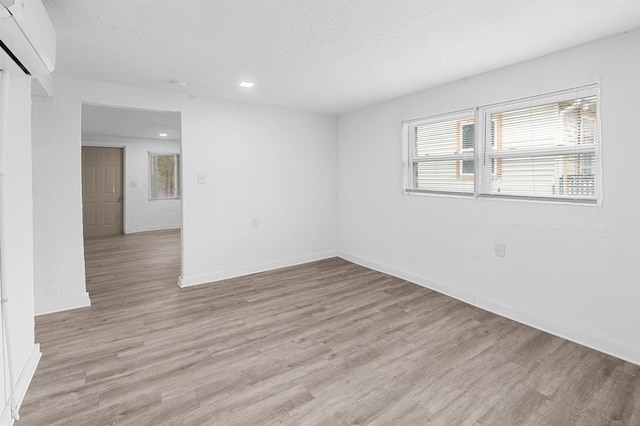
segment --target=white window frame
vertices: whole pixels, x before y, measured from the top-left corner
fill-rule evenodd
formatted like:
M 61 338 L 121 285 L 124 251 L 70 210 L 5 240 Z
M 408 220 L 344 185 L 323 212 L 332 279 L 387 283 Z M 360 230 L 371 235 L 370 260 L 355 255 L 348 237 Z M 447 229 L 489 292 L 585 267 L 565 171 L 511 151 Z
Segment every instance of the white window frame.
M 465 159 L 461 160 L 460 165 L 460 176 L 472 176 L 475 172 L 475 158 L 468 159 L 470 160 Z M 463 127 L 472 125 L 475 133 L 475 118 L 473 122 L 466 122 L 460 123 L 460 153 L 469 153 L 474 154 L 475 144 L 475 136 L 474 139 L 474 146 L 470 148 L 464 148 L 464 134 Z M 464 173 L 464 161 L 474 161 L 474 172 L 470 173 Z
M 525 201 L 547 202 L 563 204 L 602 205 L 602 155 L 599 84 L 595 83 L 566 90 L 495 104 L 486 105 L 466 110 L 403 122 L 403 194 L 424 194 L 428 195 L 471 196 L 475 198 L 495 198 Z M 494 150 L 487 146 L 490 140 L 487 136 L 487 123 L 493 120 L 492 115 L 514 110 L 545 105 L 590 96 L 597 96 L 595 121 L 596 133 L 594 143 L 531 149 Z M 519 195 L 508 195 L 491 193 L 491 180 L 496 178 L 499 159 L 524 158 L 565 155 L 563 154 L 595 154 L 594 173 L 594 197 L 590 198 L 575 196 L 552 197 Z M 475 143 L 472 157 L 462 152 L 444 156 L 440 155 L 435 158 L 416 157 L 415 150 L 414 128 L 420 125 L 461 118 L 468 118 L 470 111 L 474 111 Z M 474 190 L 472 194 L 466 193 L 421 190 L 415 189 L 415 165 L 425 161 L 441 161 L 443 160 L 474 160 Z
M 491 122 L 494 123 L 494 127 L 493 138 L 494 144 L 498 144 L 498 120 L 494 118 L 491 118 Z M 460 175 L 471 176 L 476 173 L 475 160 L 474 163 L 474 173 L 464 173 L 464 162 L 469 160 L 463 160 L 461 164 Z M 492 172 L 492 176 L 497 176 L 498 168 L 498 160 L 493 160 L 491 168 Z M 473 148 L 462 148 L 462 144 L 461 147 L 460 152 L 469 152 L 473 153 L 475 149 L 475 144 Z M 461 123 L 461 129 L 463 125 L 464 126 L 473 125 L 475 130 L 476 122 L 474 117 L 474 123 Z M 473 141 L 477 140 L 475 137 Z
M 596 158 L 596 163 L 594 167 L 594 198 L 574 197 L 553 197 L 509 195 L 490 193 L 491 184 L 484 168 L 478 174 L 480 181 L 476 189 L 478 196 L 484 198 L 498 198 L 523 200 L 557 202 L 564 203 L 601 205 L 602 198 L 601 183 L 601 165 L 600 120 L 600 103 L 599 88 L 596 84 L 566 90 L 532 97 L 519 100 L 484 106 L 478 109 L 480 128 L 484 128 L 484 124 L 491 115 L 498 114 L 514 110 L 545 105 L 589 96 L 596 96 L 596 141 L 592 144 L 561 146 L 557 146 L 546 148 L 536 148 L 531 150 L 523 149 L 515 149 L 495 151 L 486 147 L 486 138 L 476 139 L 483 141 L 477 149 L 484 165 L 492 159 L 501 159 L 524 158 L 580 154 L 594 154 Z
M 148 201 L 171 200 L 177 200 L 181 199 L 181 175 L 180 153 L 170 152 L 154 152 L 148 151 L 148 177 L 149 181 L 148 190 Z M 153 173 L 154 168 L 153 165 L 153 158 L 156 156 L 174 156 L 176 167 L 174 167 L 174 181 L 176 186 L 175 191 L 176 195 L 172 197 L 153 197 L 153 184 L 154 180 Z
M 586 116 L 581 118 L 581 126 L 584 130 L 585 124 L 585 122 L 591 122 L 595 126 L 596 130 L 599 129 L 599 125 L 597 117 L 596 118 L 586 117 Z M 595 164 L 591 167 L 593 167 L 593 174 L 596 175 L 595 168 L 596 170 L 596 164 Z M 583 159 L 579 160 L 581 161 L 580 168 L 582 172 L 583 167 L 582 163 Z M 594 137 L 599 138 L 598 134 Z M 598 143 L 595 140 L 594 143 Z
M 402 123 L 403 145 L 403 166 L 404 174 L 403 182 L 404 194 L 417 193 L 460 196 L 467 197 L 474 196 L 474 192 L 432 191 L 415 189 L 415 165 L 424 162 L 449 161 L 460 161 L 460 168 L 463 160 L 474 160 L 476 156 L 473 150 L 467 150 L 444 155 L 422 156 L 417 156 L 416 151 L 415 128 L 422 125 L 426 125 L 445 121 L 466 120 L 471 117 L 475 117 L 475 109 L 468 109 L 450 113 L 438 115 L 420 119 L 406 121 Z

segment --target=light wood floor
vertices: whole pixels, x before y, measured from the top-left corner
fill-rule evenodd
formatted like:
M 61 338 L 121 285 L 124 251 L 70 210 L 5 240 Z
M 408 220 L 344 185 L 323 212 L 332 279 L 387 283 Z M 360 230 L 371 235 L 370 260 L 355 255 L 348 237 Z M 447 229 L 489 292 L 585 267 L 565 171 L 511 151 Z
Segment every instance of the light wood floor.
M 43 357 L 22 407 L 20 425 L 334 425 L 357 424 L 388 425 L 640 425 L 640 367 L 489 313 L 418 286 L 336 258 L 181 290 L 175 285 L 179 271 L 179 235 L 173 230 L 91 240 L 86 243 L 87 284 L 93 305 L 88 308 L 36 317 L 36 341 L 42 344 Z

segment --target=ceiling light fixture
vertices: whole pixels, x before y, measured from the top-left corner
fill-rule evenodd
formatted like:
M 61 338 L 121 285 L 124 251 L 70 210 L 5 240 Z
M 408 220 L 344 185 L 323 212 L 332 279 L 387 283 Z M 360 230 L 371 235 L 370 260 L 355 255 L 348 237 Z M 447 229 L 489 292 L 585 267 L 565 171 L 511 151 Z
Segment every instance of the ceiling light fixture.
M 240 83 L 239 86 L 245 88 L 250 88 L 254 86 L 254 83 L 250 82 L 244 81 Z
M 169 135 L 166 133 L 159 133 L 159 136 L 162 137 L 166 137 Z

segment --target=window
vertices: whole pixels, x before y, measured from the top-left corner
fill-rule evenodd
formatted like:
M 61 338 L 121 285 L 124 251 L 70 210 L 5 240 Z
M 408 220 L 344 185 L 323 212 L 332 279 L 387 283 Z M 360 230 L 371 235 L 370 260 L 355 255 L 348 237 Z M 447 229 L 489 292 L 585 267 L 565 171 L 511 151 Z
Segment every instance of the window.
M 473 122 L 460 122 L 460 152 L 473 152 L 475 136 L 475 127 Z M 499 128 L 498 123 L 499 117 L 492 117 L 491 122 L 491 129 L 487 136 L 489 139 L 491 148 L 495 146 L 496 142 L 501 146 L 501 138 L 499 135 Z M 465 178 L 465 175 L 473 179 L 474 170 L 475 170 L 474 160 L 462 160 L 462 169 L 457 171 L 459 177 Z M 492 176 L 499 176 L 499 169 L 498 165 L 501 163 L 501 160 L 491 159 L 491 166 Z
M 176 199 L 180 198 L 180 158 L 179 154 L 167 154 L 149 153 L 149 178 L 150 182 L 149 189 L 149 197 L 151 200 L 162 199 Z
M 445 193 L 481 197 L 495 197 L 597 204 L 600 199 L 600 148 L 598 126 L 598 87 L 593 85 L 580 88 L 527 99 L 476 108 L 470 117 L 461 117 L 458 113 L 405 123 L 405 140 L 408 144 L 405 163 L 405 192 Z M 445 139 L 456 140 L 455 144 L 437 151 Z M 450 127 L 455 122 L 454 131 L 434 132 L 429 129 Z
M 405 123 L 405 136 L 408 140 L 409 164 L 410 171 L 405 177 L 407 181 L 408 191 L 437 193 L 446 194 L 473 195 L 474 191 L 474 110 L 469 110 L 413 122 Z

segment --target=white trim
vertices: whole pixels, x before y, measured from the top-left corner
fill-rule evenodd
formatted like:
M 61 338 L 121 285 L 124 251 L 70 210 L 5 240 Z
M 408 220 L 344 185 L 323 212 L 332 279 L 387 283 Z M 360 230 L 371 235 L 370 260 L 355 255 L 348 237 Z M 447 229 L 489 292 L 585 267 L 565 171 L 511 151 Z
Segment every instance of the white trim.
M 284 259 L 275 261 L 236 268 L 226 270 L 213 273 L 185 277 L 181 276 L 178 279 L 177 285 L 182 288 L 197 285 L 205 284 L 243 276 L 301 264 L 330 258 L 338 256 L 336 251 L 329 251 L 297 257 Z
M 406 122 L 402 122 L 402 136 L 401 140 L 402 146 L 402 159 L 401 157 L 402 165 L 402 185 L 403 193 L 406 194 L 409 189 L 415 187 L 414 178 L 412 175 L 413 167 L 410 163 L 413 156 L 412 152 L 415 145 L 413 139 L 410 135 L 410 124 Z
M 16 392 L 15 398 L 18 409 L 20 408 L 26 394 L 28 388 L 33 378 L 40 359 L 42 355 L 39 344 L 34 344 L 30 355 L 26 361 L 23 368 L 18 377 L 15 388 Z M 14 420 L 11 415 L 11 408 L 9 405 L 5 405 L 0 417 L 0 425 L 14 425 Z
M 469 293 L 444 284 L 434 282 L 422 277 L 400 270 L 388 265 L 383 264 L 344 252 L 339 252 L 338 257 L 351 262 L 413 283 L 438 292 L 490 312 L 557 336 L 592 349 L 605 353 L 631 363 L 640 365 L 640 351 L 628 346 L 624 343 L 607 340 L 587 334 L 574 328 L 546 320 L 533 314 L 515 310 L 479 297 Z
M 126 234 L 130 234 L 144 232 L 153 231 L 166 230 L 177 229 L 181 229 L 181 224 L 169 224 L 171 225 L 166 225 L 146 226 L 138 227 L 127 230 Z
M 475 116 L 472 122 L 460 122 L 460 147 L 459 152 L 463 156 L 462 160 L 460 164 L 460 176 L 474 176 L 476 167 L 475 166 L 475 139 L 475 125 L 476 127 Z M 474 131 L 474 135 L 473 146 L 470 148 L 464 148 L 464 126 L 473 126 Z M 464 161 L 474 161 L 474 167 L 472 173 L 464 173 Z M 470 155 L 470 158 L 464 158 Z
M 40 302 L 36 301 L 34 308 L 36 316 L 51 313 L 80 308 L 87 307 L 91 305 L 89 294 L 85 292 L 83 295 L 80 295 L 68 297 L 62 297 L 54 299 L 49 299 L 44 302 Z
M 411 162 L 414 164 L 429 162 L 456 161 L 474 160 L 475 156 L 472 149 L 466 149 L 468 150 L 457 152 L 459 153 L 436 155 L 430 156 L 428 155 L 411 158 Z M 469 176 L 473 174 L 471 174 L 464 174 Z
M 541 157 L 578 154 L 585 154 L 596 153 L 597 144 L 584 144 L 586 145 L 564 146 L 556 146 L 537 149 L 533 148 L 519 148 L 501 151 L 490 151 L 486 154 L 489 159 L 500 159 L 523 158 Z
M 597 96 L 599 105 L 600 92 L 599 89 L 599 82 L 592 83 L 564 90 L 551 92 L 490 104 L 480 105 L 478 109 L 492 113 L 500 113 L 520 109 L 542 106 L 546 104 L 560 102 L 582 97 L 591 96 Z

